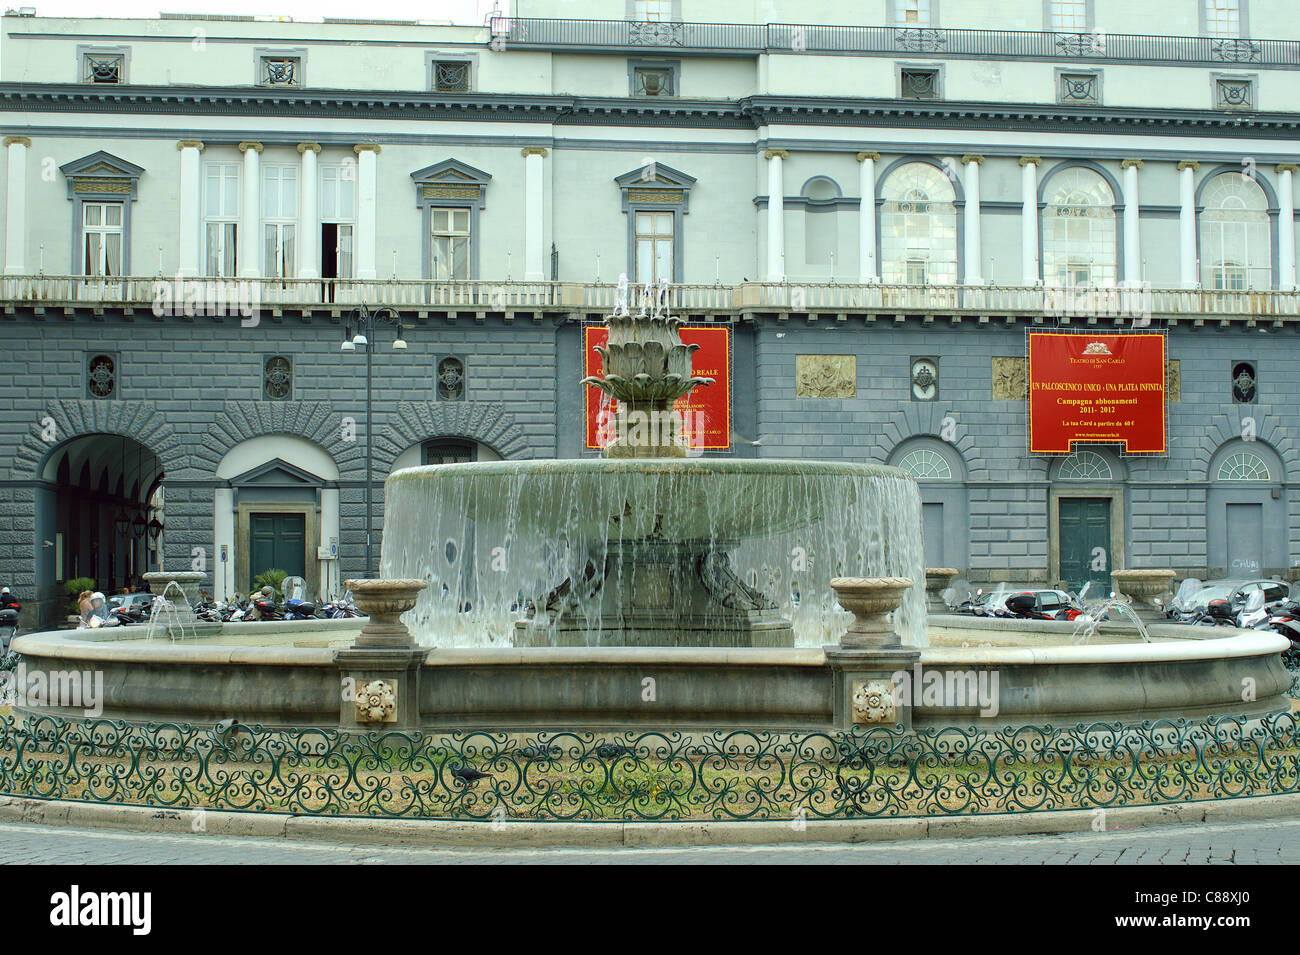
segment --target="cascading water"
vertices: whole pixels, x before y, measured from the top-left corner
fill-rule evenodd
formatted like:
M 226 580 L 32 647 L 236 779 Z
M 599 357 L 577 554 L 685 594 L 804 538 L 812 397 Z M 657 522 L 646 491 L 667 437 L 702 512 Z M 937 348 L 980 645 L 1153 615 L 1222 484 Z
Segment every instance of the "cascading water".
M 405 621 L 425 645 L 457 646 L 636 643 L 642 645 L 746 645 L 735 624 L 736 614 L 748 614 L 760 645 L 788 619 L 795 645 L 811 646 L 837 642 L 850 616 L 836 605 L 829 581 L 836 576 L 907 576 L 920 583 L 906 594 L 895 625 L 908 644 L 924 644 L 923 558 L 920 531 L 920 500 L 915 482 L 902 472 L 881 466 L 774 460 L 581 460 L 434 465 L 398 471 L 387 482 L 381 576 L 422 578 L 431 582 Z M 687 599 L 688 573 L 702 564 L 705 587 L 718 599 L 704 603 Z M 630 597 L 617 605 L 612 611 L 607 591 L 617 588 Z
M 423 644 L 438 646 L 780 646 L 837 643 L 850 616 L 836 605 L 829 581 L 834 577 L 908 576 L 916 582 L 897 611 L 896 629 L 911 645 L 925 642 L 920 499 L 914 480 L 897 469 L 867 465 L 794 461 L 689 458 L 676 401 L 713 381 L 692 375 L 693 345 L 682 344 L 666 283 L 644 287 L 638 315 L 631 314 L 625 275 L 602 349 L 603 376 L 583 379 L 617 402 L 615 437 L 599 459 L 445 465 L 401 470 L 387 480 L 381 576 L 430 581 L 405 622 Z

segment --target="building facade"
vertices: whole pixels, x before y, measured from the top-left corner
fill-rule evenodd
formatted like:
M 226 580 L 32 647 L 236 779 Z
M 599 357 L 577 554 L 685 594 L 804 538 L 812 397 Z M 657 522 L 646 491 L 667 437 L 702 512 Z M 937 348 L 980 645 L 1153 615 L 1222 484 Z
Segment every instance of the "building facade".
M 1150 10 L 1110 0 L 1022 0 L 995 4 L 902 0 L 861 4 L 664 0 L 519 0 L 513 15 L 480 27 L 365 21 L 298 23 L 184 15 L 144 21 L 3 17 L 0 62 L 6 160 L 0 366 L 0 577 L 28 600 L 29 626 L 62 613 L 63 580 L 90 576 L 102 590 L 155 567 L 204 570 L 216 595 L 245 590 L 270 565 L 301 574 L 321 594 L 378 567 L 385 475 L 413 463 L 588 455 L 582 330 L 611 309 L 620 272 L 635 284 L 668 280 L 676 314 L 728 333 L 730 433 L 713 454 L 884 462 L 909 469 L 922 484 L 928 565 L 957 567 L 973 580 L 1099 581 L 1120 567 L 1167 566 L 1199 574 L 1274 575 L 1300 562 L 1299 388 L 1295 197 L 1300 18 L 1284 0 L 1176 0 Z M 1167 336 L 1167 454 L 1135 457 L 1112 445 L 1080 445 L 1068 456 L 1027 451 L 1025 334 L 1049 328 L 1158 332 Z M 353 349 L 359 306 L 384 310 Z

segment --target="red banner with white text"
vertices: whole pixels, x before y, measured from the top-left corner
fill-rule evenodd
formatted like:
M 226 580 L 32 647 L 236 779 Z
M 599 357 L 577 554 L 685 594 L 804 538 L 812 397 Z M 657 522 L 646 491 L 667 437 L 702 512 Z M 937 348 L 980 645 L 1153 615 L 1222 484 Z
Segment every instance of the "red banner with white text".
M 1158 334 L 1134 334 L 1114 335 L 1042 332 L 1028 334 L 1028 410 L 1031 453 L 1069 454 L 1075 443 L 1119 443 L 1128 454 L 1166 454 L 1165 336 Z

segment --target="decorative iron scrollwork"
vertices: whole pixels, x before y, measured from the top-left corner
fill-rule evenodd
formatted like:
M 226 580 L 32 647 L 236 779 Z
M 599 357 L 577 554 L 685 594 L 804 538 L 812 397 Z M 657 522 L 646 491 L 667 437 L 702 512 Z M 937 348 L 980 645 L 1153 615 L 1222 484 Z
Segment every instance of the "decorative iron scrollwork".
M 434 65 L 434 89 L 438 92 L 470 92 L 470 66 L 469 62 L 445 61 L 436 61 Z
M 1211 45 L 1213 59 L 1229 62 L 1262 62 L 1262 44 L 1246 39 L 1232 38 L 1215 39 Z
M 85 70 L 83 80 L 87 82 L 111 84 L 117 84 L 122 82 L 122 71 L 125 57 L 121 54 L 87 54 L 84 59 Z
M 439 399 L 450 401 L 457 401 L 464 399 L 465 385 L 465 374 L 463 362 L 453 357 L 446 357 L 439 362 L 437 372 L 437 385 Z
M 88 371 L 88 387 L 91 397 L 98 398 L 110 398 L 115 396 L 116 388 L 116 367 L 113 357 L 105 355 L 95 355 L 89 360 Z
M 913 52 L 933 52 L 945 49 L 947 37 L 944 31 L 939 29 L 902 29 L 895 31 L 895 42 L 898 47 Z
M 299 68 L 299 57 L 264 57 L 262 61 L 262 81 L 264 85 L 279 86 L 292 86 L 297 85 Z
M 267 358 L 264 368 L 264 393 L 265 397 L 278 400 L 290 398 L 292 388 L 292 364 L 288 358 L 281 356 L 274 356 Z
M 684 29 L 682 23 L 663 21 L 652 21 L 650 22 L 634 22 L 629 24 L 629 44 L 641 46 L 684 46 Z

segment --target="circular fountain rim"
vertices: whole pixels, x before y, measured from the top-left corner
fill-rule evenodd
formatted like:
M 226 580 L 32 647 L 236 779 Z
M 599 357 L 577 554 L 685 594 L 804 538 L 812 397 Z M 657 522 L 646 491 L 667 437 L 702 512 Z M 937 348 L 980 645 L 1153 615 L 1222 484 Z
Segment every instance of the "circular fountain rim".
M 413 466 L 394 471 L 387 481 L 409 480 L 424 477 L 469 475 L 477 476 L 566 473 L 690 474 L 697 475 L 892 477 L 915 480 L 911 474 L 899 468 L 881 464 L 774 458 L 558 458 L 510 460 Z

